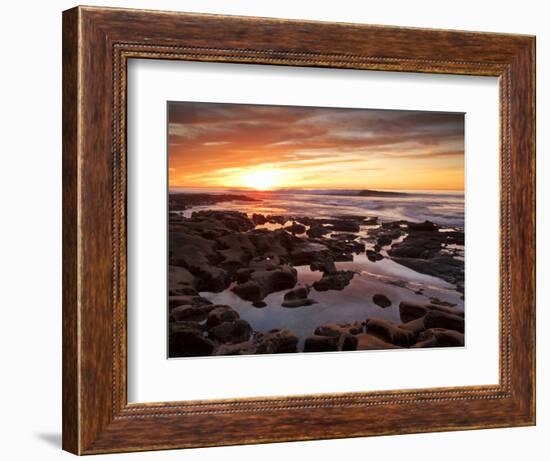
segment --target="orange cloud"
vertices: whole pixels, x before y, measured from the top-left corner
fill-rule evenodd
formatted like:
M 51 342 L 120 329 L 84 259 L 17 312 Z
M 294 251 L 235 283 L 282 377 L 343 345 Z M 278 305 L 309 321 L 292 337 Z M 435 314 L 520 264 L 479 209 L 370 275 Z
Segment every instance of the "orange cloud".
M 247 187 L 245 178 L 251 178 L 258 172 L 265 177 L 272 176 L 269 171 L 277 171 L 276 187 L 289 188 L 329 188 L 464 189 L 464 115 L 455 113 L 277 106 L 184 102 L 171 102 L 168 107 L 169 161 L 169 187 Z

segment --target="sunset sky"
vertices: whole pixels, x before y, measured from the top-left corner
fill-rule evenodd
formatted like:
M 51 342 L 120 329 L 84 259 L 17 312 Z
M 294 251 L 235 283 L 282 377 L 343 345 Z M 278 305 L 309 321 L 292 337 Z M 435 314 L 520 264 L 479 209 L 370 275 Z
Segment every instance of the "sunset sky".
M 171 102 L 168 107 L 169 161 L 169 187 L 221 187 L 266 190 L 283 188 L 386 189 L 427 189 L 464 190 L 464 114 L 450 113 L 349 109 L 185 102 Z

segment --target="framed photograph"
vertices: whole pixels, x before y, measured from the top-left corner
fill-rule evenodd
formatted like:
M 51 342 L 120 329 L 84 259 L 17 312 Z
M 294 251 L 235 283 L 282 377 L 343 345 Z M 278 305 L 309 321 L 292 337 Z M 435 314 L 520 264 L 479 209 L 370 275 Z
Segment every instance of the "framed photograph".
M 63 447 L 70 452 L 85 454 L 533 425 L 535 414 L 535 38 L 528 36 L 87 7 L 77 7 L 63 13 Z

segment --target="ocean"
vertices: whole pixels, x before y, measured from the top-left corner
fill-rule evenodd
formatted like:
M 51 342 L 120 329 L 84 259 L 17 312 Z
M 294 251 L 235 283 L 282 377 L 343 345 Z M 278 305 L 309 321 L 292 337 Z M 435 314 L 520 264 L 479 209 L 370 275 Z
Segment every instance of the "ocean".
M 382 221 L 406 220 L 415 222 L 429 220 L 443 226 L 464 229 L 464 193 L 460 191 L 391 191 L 404 195 L 392 196 L 356 196 L 359 191 L 345 190 L 309 190 L 305 191 L 291 190 L 266 192 L 230 189 L 188 189 L 176 188 L 169 191 L 173 193 L 182 192 L 188 193 L 238 194 L 256 198 L 258 202 L 241 201 L 223 202 L 213 205 L 193 207 L 187 214 L 203 209 L 224 210 L 236 210 L 250 214 L 255 213 L 278 215 L 318 217 L 330 217 L 336 215 L 355 215 L 376 216 Z

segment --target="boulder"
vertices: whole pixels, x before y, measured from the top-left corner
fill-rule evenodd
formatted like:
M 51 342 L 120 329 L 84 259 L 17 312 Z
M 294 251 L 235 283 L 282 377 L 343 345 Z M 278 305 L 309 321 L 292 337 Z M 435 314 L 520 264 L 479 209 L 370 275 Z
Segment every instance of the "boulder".
M 324 273 L 321 279 L 313 283 L 313 288 L 318 291 L 339 290 L 343 290 L 351 281 L 356 273 L 352 271 L 339 271 L 330 274 Z
M 240 318 L 239 314 L 233 309 L 229 306 L 223 305 L 216 305 L 208 314 L 206 323 L 209 328 L 218 325 L 223 322 L 228 321 L 233 321 Z
M 315 224 L 317 225 L 312 225 L 306 232 L 307 235 L 312 238 L 316 238 L 321 237 L 331 232 L 331 230 L 322 226 L 323 225 Z
M 285 230 L 293 234 L 302 234 L 306 231 L 306 227 L 305 226 L 294 221 L 291 225 L 284 227 Z
M 221 264 L 224 268 L 235 271 L 240 268 L 245 267 L 251 259 L 256 254 L 256 248 L 250 240 L 247 234 L 237 233 L 233 233 L 221 237 L 217 239 L 217 243 L 222 249 L 217 252 L 223 257 Z
M 295 245 L 289 255 L 290 261 L 292 265 L 296 266 L 309 265 L 316 261 L 321 261 L 325 260 L 331 256 L 328 248 L 324 244 L 306 241 L 296 245 Z
M 389 307 L 392 303 L 391 301 L 386 295 L 382 294 L 375 294 L 372 299 L 375 304 L 383 308 Z
M 315 271 L 320 271 L 328 274 L 332 274 L 336 272 L 336 268 L 334 260 L 331 256 L 318 260 L 312 262 L 310 266 L 310 270 Z
M 402 322 L 408 322 L 425 316 L 429 309 L 427 305 L 420 304 L 412 302 L 403 301 L 399 304 L 399 308 L 400 316 Z
M 392 246 L 388 253 L 393 258 L 411 258 L 430 259 L 437 255 L 442 248 L 442 244 L 439 239 L 425 238 L 421 238 L 409 235 L 403 241 Z
M 268 294 L 287 289 L 293 288 L 297 281 L 297 271 L 293 267 L 286 265 L 282 265 L 272 270 L 258 270 L 253 272 L 250 276 L 249 280 L 244 283 L 238 284 L 231 290 L 243 299 L 254 302 L 263 300 Z
M 398 327 L 412 332 L 415 336 L 417 336 L 423 331 L 426 329 L 424 321 L 425 317 L 422 317 L 415 319 L 405 323 L 399 325 Z
M 407 227 L 409 231 L 438 231 L 439 227 L 439 226 L 430 221 L 427 220 L 423 222 L 409 222 L 407 223 Z
M 266 217 L 262 214 L 253 213 L 252 216 L 252 220 L 255 225 L 262 225 L 266 223 L 267 223 L 267 221 Z
M 185 357 L 206 356 L 211 355 L 215 347 L 215 345 L 210 339 L 206 338 L 200 330 L 186 326 L 176 326 L 171 331 L 169 335 L 169 357 Z
M 280 257 L 274 254 L 263 254 L 265 255 L 255 257 L 250 261 L 248 271 L 249 269 L 249 275 L 255 270 L 261 269 L 266 270 L 272 270 L 277 268 L 281 265 L 281 261 Z
M 250 338 L 252 330 L 250 325 L 247 321 L 240 319 L 232 321 L 225 321 L 208 329 L 208 338 L 225 343 L 238 343 L 246 341 Z
M 207 299 L 200 296 L 194 295 L 178 295 L 176 296 L 169 296 L 169 309 L 172 309 L 178 306 L 185 305 L 199 306 L 206 305 L 211 305 L 212 303 Z
M 340 335 L 338 338 L 338 350 L 341 351 L 353 351 L 357 349 L 358 341 L 357 337 L 354 335 L 345 333 L 345 334 Z
M 400 328 L 395 324 L 388 320 L 376 318 L 369 318 L 366 323 L 366 332 L 382 339 L 383 340 L 399 346 L 408 347 L 414 343 L 416 337 L 414 333 L 405 329 Z
M 195 287 L 197 291 L 205 291 L 218 292 L 224 290 L 230 284 L 230 279 L 226 271 L 216 266 L 217 261 L 222 257 L 216 252 L 216 243 L 197 235 L 194 235 L 181 231 L 170 229 L 169 236 L 169 244 L 170 252 L 169 261 L 170 265 L 184 267 L 195 277 Z
M 169 265 L 169 281 L 168 286 L 170 295 L 183 295 L 196 294 L 196 282 L 194 277 L 188 270 L 183 267 Z
M 341 219 L 343 220 L 332 220 L 331 222 L 333 231 L 355 232 L 359 232 L 360 228 L 360 227 L 359 223 L 353 220 L 345 220 Z
M 246 214 L 238 211 L 216 210 L 202 210 L 193 212 L 191 217 L 196 220 L 200 220 L 209 219 L 217 221 L 223 224 L 228 229 L 235 232 L 245 232 L 254 228 L 255 226 L 254 222 L 248 218 Z
M 302 243 L 301 239 L 289 233 L 282 229 L 271 231 L 264 229 L 257 229 L 249 233 L 249 238 L 256 248 L 257 254 L 260 255 L 270 254 L 268 255 L 286 256 L 293 249 L 295 245 Z
M 219 356 L 244 355 L 251 355 L 256 353 L 256 347 L 251 340 L 233 344 L 222 344 L 217 347 L 214 351 L 212 355 Z
M 293 308 L 303 306 L 309 306 L 317 302 L 308 298 L 310 290 L 309 286 L 305 285 L 297 285 L 295 288 L 285 293 L 282 304 L 283 307 Z
M 380 253 L 373 250 L 367 249 L 366 251 L 366 255 L 370 262 L 375 262 L 379 261 L 385 258 L 380 254 Z
M 459 316 L 437 310 L 431 310 L 425 315 L 424 322 L 427 329 L 436 328 L 442 328 L 448 330 L 452 330 L 464 333 L 464 318 Z
M 304 346 L 304 352 L 318 352 L 337 351 L 339 344 L 339 336 L 323 336 L 316 335 L 305 338 Z
M 208 315 L 214 306 L 210 305 L 199 306 L 187 305 L 180 305 L 171 310 L 169 314 L 169 322 L 176 322 L 186 320 L 204 320 Z
M 369 350 L 398 349 L 402 347 L 390 343 L 382 339 L 377 336 L 367 333 L 361 333 L 355 336 L 358 342 L 357 345 L 356 350 Z
M 314 332 L 315 335 L 324 336 L 338 336 L 346 334 L 356 335 L 364 331 L 364 325 L 360 322 L 355 322 L 353 323 L 329 323 L 323 324 L 317 327 Z
M 293 353 L 297 351 L 298 338 L 296 335 L 289 331 L 281 329 L 275 329 L 268 332 L 256 333 L 254 340 L 256 347 L 256 353 L 259 354 L 288 353 Z
M 464 347 L 464 335 L 461 333 L 453 330 L 449 330 L 438 328 L 432 328 L 434 329 L 429 329 L 419 334 L 417 342 L 412 347 L 416 348 L 437 347 Z
M 283 301 L 281 305 L 286 308 L 294 308 L 313 305 L 317 303 L 318 302 L 314 300 L 309 298 L 302 298 L 300 299 L 299 299 Z

